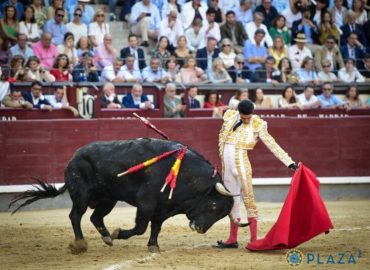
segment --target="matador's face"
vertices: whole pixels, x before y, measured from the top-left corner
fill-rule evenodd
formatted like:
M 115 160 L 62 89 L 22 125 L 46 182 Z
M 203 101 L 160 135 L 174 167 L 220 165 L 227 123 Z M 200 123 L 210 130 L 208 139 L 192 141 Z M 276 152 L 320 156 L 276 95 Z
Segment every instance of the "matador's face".
M 240 118 L 244 124 L 249 124 L 252 116 L 252 114 L 244 114 L 240 113 Z

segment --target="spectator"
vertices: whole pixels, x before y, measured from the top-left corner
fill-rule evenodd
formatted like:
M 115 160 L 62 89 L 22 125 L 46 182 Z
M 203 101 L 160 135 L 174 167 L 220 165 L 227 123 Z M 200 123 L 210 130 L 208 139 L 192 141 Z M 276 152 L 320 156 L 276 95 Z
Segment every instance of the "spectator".
M 110 29 L 109 24 L 108 24 L 104 22 L 105 18 L 104 12 L 102 9 L 98 9 L 95 14 L 93 20 L 93 22 L 89 24 L 88 29 L 88 36 L 91 42 L 94 47 L 97 47 L 104 43 L 104 40 L 105 36 L 110 34 Z
M 203 48 L 198 50 L 196 54 L 197 64 L 200 68 L 204 70 L 211 69 L 213 60 L 219 56 L 220 50 L 216 47 L 217 45 L 217 41 L 213 38 L 212 37 L 207 39 L 207 46 Z
M 256 71 L 254 75 L 254 82 L 268 83 L 272 83 L 273 85 L 277 85 L 281 80 L 281 74 L 279 70 L 274 67 L 275 65 L 275 60 L 272 56 L 268 56 L 265 61 L 264 65 L 261 67 L 256 69 Z
M 219 56 L 222 60 L 225 68 L 227 69 L 233 66 L 236 55 L 233 51 L 232 44 L 230 40 L 226 38 L 222 40 L 221 45 L 222 48 L 220 53 Z
M 285 58 L 281 59 L 278 66 L 278 69 L 281 73 L 281 79 L 283 83 L 288 83 L 295 84 L 299 82 L 297 73 L 296 72 L 292 70 L 292 65 L 289 59 L 288 58 Z
M 304 89 L 304 92 L 298 95 L 297 96 L 297 102 L 301 105 L 303 109 L 312 109 L 317 108 L 321 106 L 321 102 L 320 101 L 314 94 L 314 87 L 311 85 L 306 85 Z
M 263 90 L 262 88 L 257 88 L 255 91 L 255 104 L 257 109 L 268 109 L 273 108 L 272 102 L 270 97 L 264 95 Z
M 52 42 L 54 45 L 58 45 L 63 44 L 64 37 L 67 31 L 65 24 L 63 23 L 63 19 L 65 15 L 65 11 L 61 8 L 57 8 L 55 11 L 55 15 L 54 18 L 47 21 L 44 26 L 44 32 L 46 32 L 51 33 L 52 37 Z
M 353 0 L 352 3 L 352 9 L 356 15 L 356 23 L 362 25 L 367 21 L 368 17 L 367 12 L 365 9 L 365 0 Z
M 344 67 L 338 71 L 338 79 L 346 83 L 359 82 L 365 82 L 365 79 L 357 69 L 354 65 L 356 60 L 349 58 L 345 60 L 345 67 Z
M 252 21 L 253 21 L 252 1 L 253 0 L 240 0 L 240 5 L 234 9 L 235 17 L 236 20 L 244 25 Z
M 18 20 L 18 21 L 22 18 L 24 10 L 24 5 L 16 0 L 9 0 L 7 1 L 1 1 L 0 11 L 0 15 L 1 17 L 5 17 L 6 15 L 6 9 L 9 5 L 10 6 L 14 7 L 15 10 L 17 15 L 16 20 Z
M 26 71 L 24 67 L 25 61 L 24 57 L 20 55 L 16 55 L 11 59 L 10 63 L 11 73 L 10 71 L 11 80 L 14 81 L 25 81 Z
M 241 53 L 243 52 L 244 44 L 248 37 L 244 28 L 241 22 L 237 21 L 235 18 L 235 12 L 229 10 L 226 14 L 226 23 L 220 27 L 221 35 L 221 39 L 227 38 L 232 41 L 234 49 L 236 53 Z
M 47 20 L 47 12 L 45 8 L 43 7 L 42 2 L 44 1 L 40 0 L 32 0 L 32 6 L 34 10 L 35 19 L 39 29 L 43 29 L 45 24 Z
M 157 40 L 159 30 L 160 20 L 160 16 L 158 8 L 149 1 L 151 0 L 143 0 L 138 2 L 133 6 L 130 18 L 131 28 L 131 32 L 138 36 L 142 36 L 142 41 L 141 46 L 148 47 L 149 45 L 148 41 L 148 37 L 153 38 L 151 39 Z
M 66 86 L 63 86 L 63 88 L 55 88 L 54 93 L 54 95 L 48 98 L 49 101 L 52 107 L 58 109 L 65 109 L 69 110 L 73 113 L 74 117 L 78 117 L 79 115 L 79 113 L 77 109 L 72 106 L 70 106 L 68 100 L 67 95 L 67 91 Z
M 212 83 L 231 83 L 232 81 L 231 77 L 230 76 L 227 72 L 223 65 L 223 62 L 221 58 L 216 58 L 214 61 L 213 59 L 212 68 L 207 70 L 208 80 Z
M 8 108 L 27 109 L 32 109 L 33 107 L 33 105 L 29 102 L 24 100 L 24 98 L 23 98 L 20 90 L 18 89 L 12 89 L 10 94 L 5 96 L 2 100 L 2 104 L 6 107 Z
M 9 43 L 7 38 L 1 34 L 0 35 L 0 67 L 8 64 L 11 58 L 11 53 L 9 49 Z
M 124 97 L 122 102 L 125 108 L 135 108 L 144 110 L 153 109 L 155 108 L 154 104 L 151 102 L 145 94 L 143 94 L 143 89 L 141 85 L 137 83 L 135 83 L 132 88 L 131 93 L 128 94 Z
M 196 65 L 196 61 L 195 56 L 191 55 L 186 58 L 185 59 L 185 63 L 181 69 L 180 68 L 179 75 L 177 81 L 181 82 L 182 83 L 194 83 L 192 84 L 205 82 L 207 79 L 206 75 L 205 75 L 203 70 Z
M 313 53 L 316 49 L 314 44 L 318 44 L 318 40 L 319 32 L 316 22 L 311 20 L 311 11 L 309 8 L 305 8 L 301 10 L 302 15 L 302 19 L 293 22 L 292 29 L 292 34 L 293 42 L 297 38 L 300 33 L 304 33 L 305 35 L 306 42 L 306 46 L 310 48 Z M 293 44 L 296 42 L 291 43 Z
M 322 66 L 323 70 L 321 70 L 318 74 L 318 76 L 319 80 L 324 81 L 332 82 L 338 80 L 336 75 L 335 74 L 331 72 L 331 63 L 328 59 L 324 59 L 323 61 L 322 59 L 322 64 L 319 66 Z
M 296 44 L 289 47 L 288 51 L 288 55 L 290 62 L 291 60 L 292 67 L 294 71 L 298 70 L 301 66 L 303 61 L 306 57 L 308 57 L 312 58 L 312 54 L 310 50 L 305 45 L 307 41 L 306 39 L 306 35 L 303 33 L 298 33 L 296 38 L 295 39 Z
M 201 49 L 204 45 L 205 35 L 205 30 L 203 27 L 202 21 L 200 19 L 196 19 L 192 24 L 190 28 L 189 28 L 185 31 L 185 35 L 187 40 L 187 46 L 191 51 L 196 52 L 200 47 Z
M 347 42 L 344 46 L 342 46 L 340 50 L 343 58 L 346 59 L 350 58 L 355 59 L 355 64 L 357 68 L 361 70 L 363 68 L 363 64 L 362 60 L 365 56 L 365 49 L 362 45 L 358 40 L 358 35 L 355 33 L 350 33 L 348 37 Z
M 19 34 L 17 38 L 17 42 L 14 46 L 10 48 L 10 52 L 13 57 L 16 55 L 21 55 L 26 59 L 24 60 L 28 60 L 29 57 L 34 55 L 33 51 L 32 50 L 27 44 L 27 36 L 23 34 Z
M 171 10 L 169 14 L 160 22 L 159 31 L 159 35 L 160 37 L 165 36 L 169 39 L 169 51 L 173 51 L 178 41 L 179 37 L 184 35 L 184 33 L 182 25 L 180 18 L 178 18 L 178 12 L 175 10 Z
M 281 15 L 283 15 L 285 17 L 286 21 L 286 25 L 289 30 L 291 30 L 292 26 L 294 21 L 300 20 L 302 17 L 300 10 L 301 10 L 303 6 L 302 4 L 302 0 L 289 0 L 290 5 L 285 9 L 282 11 Z
M 219 96 L 216 91 L 212 90 L 210 92 L 209 90 L 205 96 L 204 103 L 204 108 L 217 108 L 221 107 L 221 111 L 222 110 L 226 109 L 226 107 L 224 103 L 223 103 L 219 100 Z
M 118 99 L 115 93 L 115 87 L 112 83 L 108 82 L 104 84 L 103 88 L 103 92 L 101 96 L 100 101 L 101 108 L 114 109 L 121 109 L 123 106 Z
M 322 108 L 344 108 L 346 109 L 348 107 L 346 103 L 338 98 L 338 97 L 332 94 L 333 90 L 333 87 L 331 83 L 329 82 L 325 82 L 322 86 L 322 94 L 318 96 L 319 101 L 320 100 Z
M 158 42 L 157 48 L 152 52 L 152 57 L 158 58 L 160 61 L 160 63 L 161 67 L 165 69 L 166 67 L 166 63 L 169 58 L 171 55 L 170 51 L 168 50 L 169 46 L 169 41 L 167 37 L 165 36 L 161 36 Z
M 55 14 L 55 12 L 57 8 L 61 8 L 65 11 L 64 0 L 52 0 L 51 5 L 48 6 L 47 11 L 47 20 L 53 19 Z M 63 19 L 63 23 L 66 24 L 70 21 L 69 20 L 68 12 L 67 10 Z
M 112 38 L 110 34 L 105 34 L 104 39 L 103 44 L 102 44 L 95 48 L 94 58 L 97 66 L 97 69 L 100 70 L 109 65 L 112 63 L 113 59 L 117 57 L 117 53 L 112 44 Z
M 326 41 L 324 45 L 321 46 L 320 50 L 316 51 L 315 57 L 316 67 L 317 71 L 321 71 L 323 70 L 323 66 L 321 64 L 324 59 L 329 60 L 330 68 L 331 71 L 336 71 L 345 66 L 344 65 L 344 64 L 342 55 L 339 49 L 336 45 L 336 41 L 334 36 L 329 36 Z
M 170 78 L 169 80 L 170 82 L 174 82 L 178 79 L 177 78 L 179 71 L 180 67 L 177 63 L 177 60 L 175 56 L 171 56 L 166 62 L 166 69 L 167 71 L 165 76 L 169 77 Z
M 180 5 L 177 0 L 169 0 L 166 2 L 165 0 L 161 11 L 161 15 L 162 19 L 167 17 L 170 13 L 172 11 L 176 11 L 179 17 L 180 15 L 181 8 Z M 181 18 L 180 19 L 181 21 Z M 182 22 L 181 23 L 182 25 Z
M 91 24 L 92 20 L 93 22 L 94 14 L 94 8 L 90 5 L 87 4 L 91 1 L 89 0 L 78 0 L 76 4 L 71 5 L 70 7 L 66 7 L 67 11 L 68 9 L 70 20 L 73 21 L 74 19 L 74 11 L 78 8 L 80 8 L 82 11 L 82 22 L 87 25 Z
M 366 81 L 370 81 L 370 54 L 367 54 L 365 58 L 366 59 L 363 59 L 364 68 L 361 70 L 360 71 L 362 75 L 366 78 Z
M 77 45 L 77 43 L 80 39 L 82 37 L 86 37 L 88 36 L 88 32 L 87 25 L 81 21 L 82 13 L 82 9 L 80 8 L 76 8 L 76 9 L 74 12 L 74 20 L 66 24 L 67 32 L 71 32 L 74 36 L 75 41 L 74 45 Z
M 165 92 L 166 92 L 164 96 L 164 117 L 169 118 L 179 118 L 184 116 L 184 114 L 186 106 L 181 104 L 181 100 L 179 98 L 175 97 L 176 93 L 176 85 L 173 83 L 169 83 L 166 85 Z
M 81 56 L 79 62 L 74 68 L 72 72 L 73 81 L 76 82 L 81 82 L 85 81 L 92 82 L 99 82 L 99 77 L 94 61 L 94 55 L 89 52 L 84 52 Z
M 207 4 L 205 3 L 200 0 L 193 0 L 186 3 L 182 6 L 181 17 L 184 29 L 187 30 L 195 20 L 200 19 L 201 21 L 206 19 Z
M 279 108 L 296 109 L 302 109 L 302 107 L 300 103 L 296 101 L 296 95 L 293 87 L 289 86 L 286 86 L 282 92 L 282 97 L 278 99 L 278 106 Z
M 331 8 L 330 11 L 331 14 L 335 24 L 336 25 L 340 28 L 345 24 L 347 16 L 347 8 L 343 6 L 343 0 L 334 0 L 334 7 Z
M 348 105 L 349 108 L 353 109 L 360 108 L 364 107 L 364 106 L 360 98 L 359 97 L 359 92 L 356 86 L 354 85 L 350 85 L 347 90 L 345 94 L 344 102 Z
M 262 45 L 264 44 L 262 42 L 264 39 L 265 35 L 265 31 L 261 29 L 259 29 L 255 31 L 254 36 L 254 43 L 252 40 L 248 40 L 246 43 L 244 50 L 244 54 L 246 61 L 246 66 L 254 73 L 256 69 L 262 66 L 262 65 L 265 61 L 268 54 L 266 47 Z
M 53 65 L 53 69 L 50 72 L 50 74 L 54 76 L 56 81 L 71 81 L 73 80 L 72 76 L 70 72 L 70 64 L 68 56 L 65 54 L 59 54 L 55 60 Z
M 254 19 L 253 21 L 246 24 L 246 32 L 252 44 L 255 45 L 256 41 L 252 38 L 255 37 L 255 32 L 258 30 L 263 30 L 264 34 L 264 36 L 261 42 L 261 46 L 271 47 L 273 44 L 272 38 L 270 36 L 267 27 L 262 23 L 264 19 L 264 15 L 263 14 L 259 12 L 255 12 L 254 15 Z
M 249 94 L 248 89 L 239 89 L 241 90 L 236 90 L 236 92 L 234 96 L 229 100 L 228 107 L 231 109 L 236 110 L 238 107 L 238 103 L 239 105 L 240 101 L 245 100 L 249 98 Z
M 143 70 L 146 66 L 145 55 L 143 49 L 138 47 L 138 42 L 137 37 L 135 34 L 131 34 L 128 36 L 128 40 L 129 46 L 124 48 L 120 51 L 120 57 L 125 60 L 128 55 L 132 55 L 136 58 L 135 59 L 134 65 L 135 69 Z
M 248 83 L 250 82 L 249 77 L 250 79 L 250 73 L 248 67 L 247 67 L 244 65 L 245 61 L 245 59 L 243 55 L 241 54 L 237 54 L 234 61 L 234 65 L 229 68 L 228 71 L 233 83 Z
M 288 55 L 288 51 L 287 53 L 286 47 L 284 43 L 283 37 L 278 35 L 278 36 L 275 37 L 273 42 L 273 46 L 268 49 L 268 54 L 274 58 L 275 60 L 275 67 L 276 69 L 281 60 L 282 59 L 287 57 Z
M 301 68 L 297 72 L 299 78 L 299 82 L 302 83 L 310 83 L 319 84 L 320 82 L 316 72 L 314 68 L 313 59 L 314 58 L 307 57 L 303 60 Z
M 112 61 L 111 65 L 105 66 L 102 72 L 101 76 L 101 80 L 104 82 L 112 82 L 116 83 L 121 82 L 121 83 L 126 81 L 125 80 L 122 73 L 120 71 L 123 64 L 123 63 L 122 59 L 118 58 L 116 58 Z
M 120 70 L 120 73 L 126 82 L 131 83 L 140 83 L 142 80 L 142 76 L 140 70 L 136 68 L 135 67 L 134 62 L 135 64 L 135 57 L 132 55 L 128 55 L 126 58 L 125 65 L 122 66 Z
M 77 52 L 77 57 L 81 57 L 83 53 L 87 52 L 93 55 L 94 57 L 94 52 L 93 47 L 90 41 L 87 37 L 82 36 L 78 41 L 76 46 Z
M 319 33 L 319 38 L 318 36 L 319 44 L 324 45 L 327 41 L 329 37 L 331 37 L 338 41 L 340 40 L 340 33 L 337 27 L 333 22 L 331 14 L 329 11 L 323 11 L 321 14 L 321 22 L 318 27 Z
M 24 15 L 21 22 L 19 24 L 19 34 L 22 34 L 26 36 L 26 41 L 27 39 L 28 44 L 32 45 L 34 43 L 40 40 L 40 31 L 38 25 L 37 25 L 34 13 L 34 8 L 31 6 L 26 6 L 24 11 Z
M 223 10 L 226 12 L 231 11 L 229 10 L 234 10 L 239 4 L 240 3 L 239 0 L 220 0 L 218 6 Z
M 10 85 L 9 81 L 10 71 L 10 67 L 6 66 L 2 66 L 0 71 L 0 105 L 1 107 L 1 102 L 5 96 L 10 94 Z
M 17 18 L 17 12 L 15 7 L 13 6 L 6 6 L 4 10 L 3 18 L 0 21 L 0 29 L 3 34 L 7 37 L 9 41 L 13 44 L 17 41 L 17 37 L 19 30 L 19 24 Z
M 73 66 L 78 63 L 77 62 L 78 57 L 77 56 L 77 51 L 74 46 L 74 37 L 72 33 L 68 32 L 64 35 L 64 40 L 63 44 L 58 45 L 57 48 L 59 54 L 65 54 L 68 56 L 69 62 Z
M 263 14 L 264 17 L 263 24 L 266 25 L 267 29 L 268 29 L 271 27 L 272 23 L 278 15 L 278 11 L 276 9 L 272 4 L 272 0 L 262 0 L 262 4 L 260 6 L 256 7 L 255 12 L 259 12 Z
M 218 43 L 221 39 L 220 27 L 218 23 L 216 21 L 215 23 L 216 14 L 216 10 L 212 8 L 209 8 L 206 13 L 206 20 L 204 20 L 203 29 L 203 30 L 205 34 L 205 40 L 206 40 L 210 37 L 211 37 L 215 38 Z
M 212 0 L 208 2 L 210 8 L 215 10 L 215 17 L 214 21 L 218 24 L 224 24 L 225 22 L 225 15 L 224 11 L 228 12 L 227 11 L 229 10 L 225 10 L 220 4 L 219 6 L 219 0 Z M 225 2 L 229 2 L 231 1 L 227 1 Z M 234 0 L 236 1 L 238 0 Z M 222 0 L 221 1 L 222 3 Z
M 269 33 L 272 39 L 274 40 L 278 37 L 281 37 L 286 45 L 289 45 L 291 41 L 290 34 L 288 29 L 286 25 L 286 20 L 284 16 L 282 15 L 277 15 L 275 19 L 272 22 L 272 24 L 270 28 L 269 29 Z
M 201 107 L 200 104 L 199 100 L 195 97 L 198 95 L 198 88 L 194 85 L 193 85 L 189 87 L 188 94 L 188 102 L 185 102 L 183 98 L 182 101 L 184 102 L 182 103 L 187 105 L 189 109 L 199 109 Z
M 41 67 L 39 58 L 35 56 L 30 56 L 32 57 L 29 57 L 27 62 L 26 65 L 26 71 L 27 71 L 25 76 L 27 81 L 31 81 L 50 82 L 54 82 L 56 78 L 52 75 L 51 75 L 49 71 L 44 69 Z
M 349 10 L 347 16 L 347 23 L 340 27 L 342 33 L 341 36 L 341 41 L 340 39 L 341 46 L 344 46 L 349 37 L 353 33 L 357 35 L 358 44 L 356 44 L 360 47 L 362 47 L 367 44 L 366 43 L 366 38 L 363 32 L 363 26 L 357 23 L 356 22 L 356 13 L 351 10 Z M 343 57 L 345 58 L 344 54 Z
M 146 67 L 142 72 L 143 82 L 149 82 L 154 83 L 167 82 L 169 79 L 170 78 L 164 75 L 166 75 L 164 70 L 160 67 L 160 61 L 158 58 L 152 57 L 150 61 L 150 66 Z
M 52 111 L 52 107 L 50 103 L 44 96 L 42 92 L 42 83 L 38 81 L 33 81 L 31 84 L 31 91 L 27 91 L 23 96 L 24 100 L 32 104 L 33 108 L 35 108 L 45 110 Z
M 183 65 L 186 57 L 187 57 L 190 55 L 190 51 L 187 47 L 187 41 L 185 36 L 179 36 L 178 40 L 177 41 L 177 46 L 174 52 L 174 56 L 175 56 L 180 67 L 180 69 Z

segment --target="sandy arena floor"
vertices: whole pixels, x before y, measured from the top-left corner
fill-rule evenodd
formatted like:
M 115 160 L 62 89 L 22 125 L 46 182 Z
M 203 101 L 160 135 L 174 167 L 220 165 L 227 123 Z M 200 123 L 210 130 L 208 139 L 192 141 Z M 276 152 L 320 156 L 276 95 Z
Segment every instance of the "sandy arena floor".
M 239 241 L 243 245 L 237 250 L 220 250 L 210 247 L 219 239 L 224 239 L 228 231 L 228 222 L 226 218 L 217 223 L 204 235 L 197 234 L 189 229 L 186 217 L 182 215 L 169 219 L 164 225 L 159 238 L 161 254 L 152 254 L 147 251 L 146 244 L 149 236 L 148 231 L 142 236 L 134 237 L 128 240 L 115 240 L 113 248 L 106 246 L 89 220 L 91 210 L 84 216 L 82 228 L 89 246 L 88 252 L 80 255 L 72 255 L 67 248 L 68 244 L 73 240 L 72 228 L 68 217 L 69 209 L 36 211 L 26 211 L 12 216 L 8 213 L 0 213 L 0 269 L 5 270 L 54 269 L 68 269 L 89 270 L 98 269 L 109 270 L 132 269 L 182 269 L 186 270 L 199 269 L 289 269 L 286 259 L 286 251 L 278 251 L 258 253 L 252 253 L 245 250 L 244 246 L 249 236 L 249 228 L 242 228 Z M 304 261 L 298 269 L 370 269 L 370 201 L 341 201 L 326 203 L 335 228 L 329 235 L 321 235 L 297 248 L 304 254 Z M 132 226 L 136 208 L 122 207 L 114 210 L 105 220 L 107 227 L 111 232 L 118 227 L 128 228 Z M 278 216 L 282 203 L 258 203 L 262 220 L 259 227 L 259 238 L 266 233 Z M 333 257 L 334 262 L 338 263 L 341 256 L 337 253 L 344 253 L 342 260 L 345 264 L 326 264 L 329 256 Z M 314 261 L 307 264 L 306 258 L 308 253 L 315 257 Z M 347 264 L 350 259 L 351 253 L 355 260 L 355 264 Z M 318 263 L 318 253 L 320 258 Z

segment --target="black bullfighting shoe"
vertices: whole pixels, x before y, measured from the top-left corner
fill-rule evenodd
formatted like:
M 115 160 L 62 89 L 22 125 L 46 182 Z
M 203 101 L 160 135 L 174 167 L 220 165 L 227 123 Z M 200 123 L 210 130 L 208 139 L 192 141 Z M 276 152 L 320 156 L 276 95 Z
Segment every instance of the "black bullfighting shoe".
M 238 246 L 238 242 L 230 243 L 225 243 L 221 240 L 218 240 L 217 243 L 218 244 L 213 246 L 216 248 L 220 248 L 222 249 L 227 248 L 238 248 L 239 244 Z

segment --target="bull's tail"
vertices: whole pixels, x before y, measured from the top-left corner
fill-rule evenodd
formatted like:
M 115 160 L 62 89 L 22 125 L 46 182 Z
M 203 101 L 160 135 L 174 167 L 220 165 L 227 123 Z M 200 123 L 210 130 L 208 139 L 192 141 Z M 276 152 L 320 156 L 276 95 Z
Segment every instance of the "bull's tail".
M 66 185 L 64 185 L 59 189 L 58 189 L 53 185 L 46 183 L 40 179 L 34 178 L 34 181 L 35 179 L 37 183 L 32 186 L 36 189 L 28 190 L 15 196 L 10 203 L 8 207 L 8 209 L 12 207 L 15 203 L 19 202 L 19 201 L 27 199 L 26 201 L 19 205 L 16 209 L 12 211 L 12 214 L 16 213 L 17 211 L 27 205 L 31 204 L 36 201 L 41 199 L 50 198 L 56 197 L 66 191 Z

